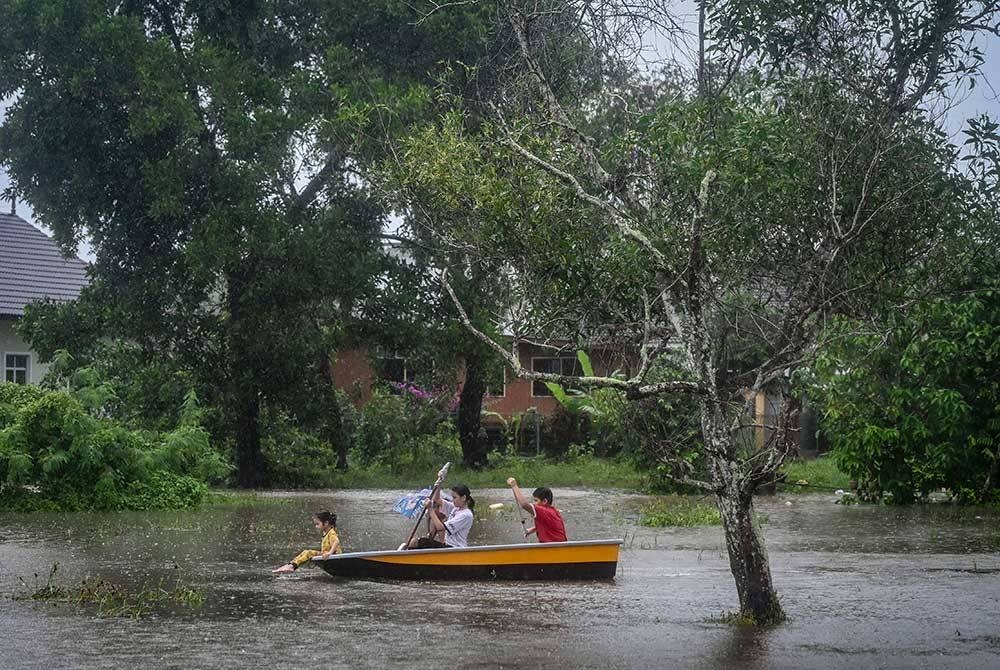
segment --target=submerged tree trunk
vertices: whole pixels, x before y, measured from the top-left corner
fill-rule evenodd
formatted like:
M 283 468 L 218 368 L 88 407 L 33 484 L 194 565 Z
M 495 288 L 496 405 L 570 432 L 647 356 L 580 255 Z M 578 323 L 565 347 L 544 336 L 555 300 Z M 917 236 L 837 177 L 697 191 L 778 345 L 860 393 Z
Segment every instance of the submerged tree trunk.
M 725 421 L 725 414 L 716 403 L 703 403 L 702 410 L 704 438 L 710 455 L 712 482 L 716 492 L 716 499 L 724 530 L 731 571 L 736 584 L 740 606 L 739 616 L 756 625 L 769 625 L 783 621 L 785 616 L 773 585 L 769 562 L 762 532 L 754 517 L 753 494 L 756 488 L 744 471 L 746 465 L 739 462 L 732 434 Z
M 716 497 L 724 529 L 731 570 L 735 580 L 740 604 L 740 614 L 759 625 L 778 623 L 785 618 L 773 585 L 767 554 L 760 528 L 754 518 L 752 493 L 743 492 L 737 487 L 727 487 Z
M 474 468 L 481 468 L 487 466 L 487 446 L 480 438 L 481 416 L 483 397 L 486 390 L 485 372 L 482 358 L 478 355 L 473 355 L 466 358 L 465 367 L 465 378 L 460 395 L 457 419 L 457 426 L 463 454 L 463 465 Z

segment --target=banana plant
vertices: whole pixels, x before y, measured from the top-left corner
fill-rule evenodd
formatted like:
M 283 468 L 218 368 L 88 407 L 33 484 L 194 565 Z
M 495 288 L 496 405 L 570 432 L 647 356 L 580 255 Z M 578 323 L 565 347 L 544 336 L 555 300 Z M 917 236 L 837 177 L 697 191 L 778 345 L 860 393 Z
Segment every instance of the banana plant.
M 545 381 L 545 385 L 566 412 L 575 418 L 585 414 L 592 416 L 596 416 L 602 413 L 588 393 L 577 389 L 566 389 L 558 383 Z M 590 358 L 584 350 L 577 350 L 577 357 L 584 375 L 590 377 L 595 375 Z

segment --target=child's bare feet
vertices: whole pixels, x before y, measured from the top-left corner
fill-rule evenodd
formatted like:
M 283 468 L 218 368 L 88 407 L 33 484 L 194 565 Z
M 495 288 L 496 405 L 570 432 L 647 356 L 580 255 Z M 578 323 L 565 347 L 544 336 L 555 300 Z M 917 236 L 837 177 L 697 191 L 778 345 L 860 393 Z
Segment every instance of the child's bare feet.
M 292 563 L 288 563 L 272 570 L 272 573 L 289 573 L 295 571 L 295 567 Z

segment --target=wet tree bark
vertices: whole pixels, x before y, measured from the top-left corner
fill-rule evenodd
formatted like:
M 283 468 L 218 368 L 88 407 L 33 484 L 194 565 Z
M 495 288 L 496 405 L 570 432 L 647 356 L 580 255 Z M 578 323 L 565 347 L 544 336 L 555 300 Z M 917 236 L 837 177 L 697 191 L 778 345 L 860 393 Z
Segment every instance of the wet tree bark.
M 731 571 L 736 584 L 740 606 L 740 616 L 756 625 L 769 625 L 784 621 L 785 616 L 773 585 L 768 556 L 761 530 L 754 517 L 753 494 L 756 488 L 756 482 L 744 472 L 745 466 L 739 462 L 732 434 L 724 422 L 725 413 L 711 403 L 705 403 L 702 407 L 704 436 L 710 457 L 710 465 L 717 503 L 724 530 Z
M 990 470 L 983 485 L 981 496 L 983 500 L 988 500 L 990 492 L 997 487 L 997 482 L 1000 477 L 1000 445 L 998 445 Z
M 344 428 L 343 421 L 343 415 L 339 400 L 334 394 L 331 410 L 331 415 L 330 419 L 331 425 L 335 427 L 336 437 L 332 439 L 337 456 L 336 469 L 340 471 L 346 471 L 348 468 L 348 437 Z
M 740 613 L 760 626 L 780 622 L 785 618 L 773 585 L 769 562 L 760 528 L 755 521 L 752 494 L 741 490 L 735 486 L 729 486 L 716 497 L 724 529 L 731 570 L 735 580 L 740 604 Z
M 322 405 L 324 414 L 320 420 L 323 439 L 334 447 L 337 458 L 335 469 L 342 471 L 346 471 L 348 467 L 347 457 L 348 449 L 348 439 L 343 422 L 343 414 L 337 394 L 337 390 L 334 377 L 331 355 L 325 353 L 321 356 L 319 367 L 320 387 L 324 395 Z
M 486 445 L 480 440 L 481 414 L 483 398 L 486 388 L 484 362 L 479 354 L 466 356 L 465 367 L 465 378 L 460 395 L 456 422 L 463 454 L 463 465 L 474 468 L 481 468 L 487 465 Z
M 236 485 L 241 488 L 258 488 L 264 484 L 264 464 L 260 436 L 259 423 L 260 403 L 255 388 L 248 388 L 239 392 L 236 404 L 235 430 L 236 436 Z
M 227 272 L 228 287 L 227 304 L 229 310 L 228 339 L 230 367 L 229 371 L 230 405 L 228 409 L 232 422 L 235 441 L 236 486 L 242 488 L 258 488 L 264 484 L 264 461 L 262 452 L 259 421 L 260 415 L 260 392 L 252 366 L 253 362 L 247 352 L 248 324 L 242 303 L 245 278 L 238 269 Z

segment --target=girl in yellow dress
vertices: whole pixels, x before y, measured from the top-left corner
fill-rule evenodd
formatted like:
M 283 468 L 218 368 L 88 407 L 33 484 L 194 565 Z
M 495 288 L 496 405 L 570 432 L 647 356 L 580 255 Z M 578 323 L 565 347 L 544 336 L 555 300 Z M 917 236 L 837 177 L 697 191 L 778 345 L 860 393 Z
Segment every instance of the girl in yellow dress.
M 302 565 L 310 561 L 313 557 L 320 556 L 327 559 L 332 554 L 339 554 L 343 552 L 336 528 L 337 515 L 326 510 L 322 510 L 311 515 L 314 525 L 323 535 L 320 551 L 305 549 L 288 563 L 272 570 L 272 573 L 286 573 L 295 571 Z

